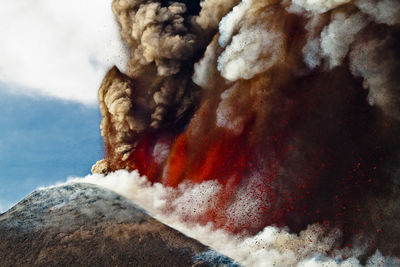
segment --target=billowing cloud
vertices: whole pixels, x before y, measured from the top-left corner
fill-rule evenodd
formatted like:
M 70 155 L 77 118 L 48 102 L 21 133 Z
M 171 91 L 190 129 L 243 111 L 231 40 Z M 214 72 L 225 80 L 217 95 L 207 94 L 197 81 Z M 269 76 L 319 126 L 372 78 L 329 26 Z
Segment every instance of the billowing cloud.
M 399 239 L 400 229 L 396 225 L 400 208 L 400 187 L 398 182 L 400 117 L 398 74 L 400 69 L 398 14 L 400 2 L 392 0 L 377 1 L 373 0 L 255 0 L 229 1 L 211 0 L 201 1 L 113 0 L 113 10 L 121 28 L 121 36 L 131 52 L 125 72 L 113 67 L 105 77 L 99 91 L 100 107 L 103 117 L 101 127 L 106 149 L 105 158 L 94 165 L 92 172 L 105 174 L 118 170 L 137 171 L 149 181 L 165 188 L 183 190 L 183 197 L 169 204 L 192 203 L 183 216 L 188 221 L 213 225 L 228 232 L 252 235 L 271 225 L 288 228 L 299 235 L 310 225 L 321 224 L 329 230 L 340 229 L 342 235 L 335 239 L 344 250 L 348 244 L 357 250 L 342 254 L 345 260 L 337 266 L 355 266 L 378 250 L 384 255 L 400 255 L 399 247 L 386 240 Z M 207 199 L 188 197 L 186 185 L 210 183 L 212 189 L 199 186 L 194 192 L 203 192 Z M 335 262 L 322 258 L 303 262 L 301 266 L 316 266 L 322 262 L 335 267 Z M 336 257 L 335 251 L 329 249 L 329 257 Z M 293 265 L 279 262 L 278 266 Z M 287 254 L 282 260 L 290 260 Z
M 97 90 L 106 71 L 113 65 L 124 66 L 126 61 L 126 53 L 119 36 L 118 27 L 111 10 L 111 0 L 73 0 L 69 1 L 53 0 L 40 0 L 36 1 L 22 0 L 12 1 L 0 0 L 0 31 L 2 35 L 0 46 L 0 82 L 6 84 L 6 87 L 17 93 L 46 96 L 88 104 L 95 104 L 97 100 Z

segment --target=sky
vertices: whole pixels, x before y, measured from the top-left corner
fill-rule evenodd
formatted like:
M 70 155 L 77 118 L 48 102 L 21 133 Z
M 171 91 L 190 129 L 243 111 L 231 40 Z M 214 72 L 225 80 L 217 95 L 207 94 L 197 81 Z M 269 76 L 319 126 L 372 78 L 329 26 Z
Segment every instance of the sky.
M 3 212 L 38 187 L 50 185 L 60 181 L 65 181 L 68 176 L 82 176 L 88 174 L 92 165 L 103 156 L 103 146 L 99 126 L 101 118 L 97 103 L 97 91 L 107 70 L 115 65 L 122 69 L 126 63 L 127 53 L 119 37 L 118 26 L 114 19 L 111 9 L 111 0 L 72 0 L 68 1 L 54 0 L 0 0 L 0 31 L 2 35 L 0 43 L 0 145 L 0 212 Z

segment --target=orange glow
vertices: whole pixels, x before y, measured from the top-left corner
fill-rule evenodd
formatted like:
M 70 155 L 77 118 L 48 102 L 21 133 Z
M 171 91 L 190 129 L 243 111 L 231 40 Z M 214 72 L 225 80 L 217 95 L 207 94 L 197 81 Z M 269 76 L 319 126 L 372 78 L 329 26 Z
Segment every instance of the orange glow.
M 163 183 L 168 186 L 176 187 L 179 183 L 184 177 L 184 172 L 186 167 L 187 157 L 187 153 L 188 147 L 187 149 L 188 141 L 186 134 L 181 134 L 177 139 L 174 145 L 171 150 L 168 160 L 167 165 L 166 179 Z

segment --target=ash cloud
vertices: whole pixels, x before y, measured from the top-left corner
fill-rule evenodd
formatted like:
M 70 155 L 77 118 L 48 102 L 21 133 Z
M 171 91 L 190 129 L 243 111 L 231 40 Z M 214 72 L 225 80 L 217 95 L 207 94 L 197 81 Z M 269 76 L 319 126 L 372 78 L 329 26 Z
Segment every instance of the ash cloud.
M 114 68 L 106 75 L 99 91 L 100 106 L 103 117 L 101 127 L 107 155 L 92 168 L 94 173 L 107 173 L 122 169 L 130 171 L 136 170 L 150 182 L 179 190 L 183 185 L 210 183 L 217 189 L 203 216 L 188 213 L 183 217 L 204 224 L 211 223 L 216 227 L 234 233 L 256 234 L 267 226 L 288 227 L 288 231 L 299 233 L 312 226 L 328 222 L 328 229 L 340 229 L 341 235 L 337 245 L 343 248 L 361 241 L 369 244 L 359 253 L 340 254 L 347 258 L 339 267 L 357 261 L 367 265 L 377 248 L 385 255 L 400 255 L 399 247 L 386 241 L 400 236 L 398 225 L 399 187 L 394 169 L 398 168 L 400 122 L 399 103 L 399 14 L 400 2 L 395 0 L 339 0 L 323 1 L 295 0 L 189 1 L 113 0 L 113 10 L 121 29 L 121 35 L 130 52 L 126 74 Z M 308 262 L 305 258 L 301 266 L 313 266 L 315 259 Z M 202 211 L 205 206 L 195 204 L 196 211 Z M 247 202 L 237 201 L 246 198 Z

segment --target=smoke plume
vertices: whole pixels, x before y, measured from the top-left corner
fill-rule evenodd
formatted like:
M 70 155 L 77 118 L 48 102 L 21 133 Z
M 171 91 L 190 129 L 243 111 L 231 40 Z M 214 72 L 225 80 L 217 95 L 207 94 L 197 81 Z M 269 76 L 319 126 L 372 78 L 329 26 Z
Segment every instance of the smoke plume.
M 341 254 L 345 261 L 337 266 L 348 266 L 356 262 L 369 264 L 383 255 L 400 255 L 399 239 L 400 185 L 400 87 L 400 2 L 396 0 L 210 0 L 198 1 L 114 0 L 112 7 L 121 29 L 121 35 L 130 52 L 126 73 L 121 73 L 115 66 L 105 77 L 99 91 L 100 110 L 103 116 L 101 129 L 106 151 L 106 157 L 94 165 L 92 172 L 105 174 L 123 169 L 129 171 L 137 170 L 151 184 L 169 192 L 166 200 L 172 209 L 180 203 L 188 203 L 196 195 L 207 195 L 206 201 L 200 197 L 182 217 L 184 221 L 213 226 L 224 231 L 241 235 L 262 235 L 261 230 L 275 232 L 283 241 L 276 241 L 268 253 L 285 253 L 289 243 L 306 248 L 308 232 L 321 232 L 321 241 L 332 234 L 330 241 L 312 250 L 334 258 Z M 294 256 L 300 266 L 315 266 L 314 262 L 300 261 L 306 256 Z M 277 265 L 292 265 L 289 261 Z
M 70 178 L 67 183 L 90 183 L 111 189 L 129 198 L 146 209 L 156 218 L 166 224 L 234 259 L 244 266 L 262 267 L 267 266 L 276 266 L 287 267 L 291 266 L 306 267 L 326 266 L 337 267 L 352 267 L 399 266 L 398 258 L 383 256 L 381 252 L 376 251 L 366 258 L 363 265 L 357 258 L 368 250 L 368 245 L 358 239 L 355 246 L 346 245 L 343 249 L 340 245 L 342 234 L 339 229 L 330 228 L 322 224 L 312 224 L 298 234 L 290 233 L 287 228 L 280 229 L 275 226 L 268 226 L 254 236 L 250 236 L 242 234 L 233 234 L 228 231 L 216 228 L 211 224 L 202 225 L 194 222 L 187 222 L 188 216 L 203 216 L 207 211 L 207 206 L 216 204 L 213 197 L 222 187 L 214 181 L 207 181 L 199 184 L 183 183 L 176 188 L 166 187 L 158 183 L 150 183 L 145 176 L 140 176 L 137 171 L 129 172 L 121 170 L 105 176 L 100 174 L 89 175 L 83 178 Z M 243 203 L 249 199 L 242 199 Z

